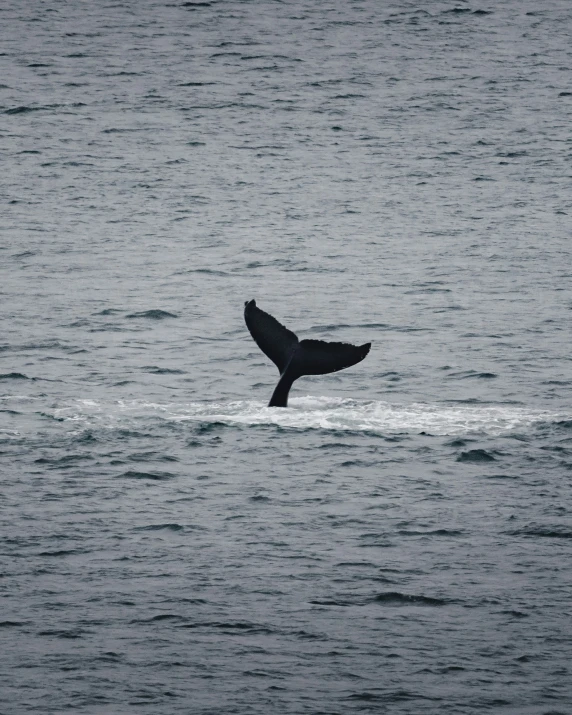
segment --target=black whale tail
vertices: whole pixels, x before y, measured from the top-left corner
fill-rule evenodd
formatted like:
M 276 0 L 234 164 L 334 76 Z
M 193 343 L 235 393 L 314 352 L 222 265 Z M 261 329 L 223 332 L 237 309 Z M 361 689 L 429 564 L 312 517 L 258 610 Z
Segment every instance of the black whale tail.
M 358 347 L 347 343 L 306 340 L 299 341 L 296 335 L 282 325 L 273 317 L 257 307 L 255 301 L 251 300 L 245 303 L 245 320 L 252 337 L 260 348 L 277 366 L 281 375 L 268 406 L 287 406 L 288 393 L 294 381 L 304 375 L 327 374 L 341 370 L 361 362 L 367 355 L 371 346 L 370 342 Z

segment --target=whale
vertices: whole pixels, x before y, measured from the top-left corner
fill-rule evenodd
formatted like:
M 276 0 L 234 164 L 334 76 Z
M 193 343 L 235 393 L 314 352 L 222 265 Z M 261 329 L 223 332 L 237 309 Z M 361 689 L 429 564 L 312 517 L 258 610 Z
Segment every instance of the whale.
M 286 328 L 275 318 L 258 307 L 254 299 L 245 302 L 244 316 L 247 327 L 252 337 L 260 349 L 278 368 L 280 377 L 269 403 L 268 407 L 287 407 L 288 396 L 294 381 L 305 375 L 316 375 L 332 373 L 352 366 L 364 360 L 371 348 L 371 342 L 359 346 L 341 342 L 329 342 L 311 339 L 299 340 L 295 333 Z

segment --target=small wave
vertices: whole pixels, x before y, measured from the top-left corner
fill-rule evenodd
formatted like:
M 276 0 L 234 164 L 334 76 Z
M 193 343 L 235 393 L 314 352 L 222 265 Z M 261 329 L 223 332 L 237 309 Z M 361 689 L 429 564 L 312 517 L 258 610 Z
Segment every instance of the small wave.
M 291 399 L 289 408 L 271 408 L 258 401 L 246 400 L 227 402 L 157 403 L 136 400 L 101 403 L 90 400 L 79 400 L 70 405 L 56 409 L 53 414 L 54 419 L 72 422 L 86 429 L 94 427 L 134 431 L 142 421 L 157 420 L 179 424 L 190 423 L 199 433 L 209 433 L 228 426 L 242 426 L 246 427 L 273 426 L 285 429 L 313 429 L 343 432 L 365 432 L 382 435 L 395 434 L 423 434 L 437 436 L 459 436 L 469 434 L 501 435 L 516 430 L 520 432 L 544 425 L 565 425 L 572 422 L 570 415 L 505 405 L 462 404 L 448 405 L 416 403 L 400 405 L 379 401 L 362 401 L 340 398 L 306 396 Z M 495 455 L 481 449 L 463 451 L 458 458 L 461 462 L 493 462 Z
M 524 612 L 512 609 L 508 609 L 510 610 L 502 610 L 501 612 L 502 614 L 510 616 L 510 617 L 520 619 L 529 617 L 529 614 L 528 614 Z
M 188 274 L 194 273 L 222 277 L 228 277 L 229 275 L 227 272 L 218 270 L 201 268 L 199 269 L 195 269 L 183 271 L 183 273 Z
M 401 535 L 412 536 L 441 536 L 452 537 L 459 536 L 464 534 L 463 530 L 456 529 L 452 529 L 440 528 L 442 529 L 429 530 L 425 531 L 419 530 L 414 530 L 400 529 L 397 533 Z
M 481 463 L 495 461 L 495 457 L 484 449 L 475 449 L 463 452 L 458 456 L 456 461 L 461 462 L 477 463 Z
M 176 532 L 181 531 L 185 528 L 177 523 L 166 523 L 164 524 L 156 524 L 138 527 L 136 527 L 136 531 L 158 531 L 167 530 Z
M 185 374 L 183 370 L 177 369 L 162 368 L 157 366 L 145 366 L 141 368 L 144 372 L 155 374 Z
M 16 259 L 29 258 L 34 256 L 37 255 L 35 251 L 25 251 L 23 252 L 14 254 L 10 257 Z
M 157 481 L 163 481 L 171 479 L 175 476 L 168 472 L 143 472 L 132 470 L 130 470 L 120 475 L 122 478 L 133 479 L 139 479 Z
M 15 372 L 0 374 L 0 380 L 7 380 L 11 379 L 16 380 L 32 380 L 35 378 L 31 378 L 21 373 Z
M 22 114 L 40 110 L 40 108 L 36 107 L 22 106 L 18 106 L 5 110 L 5 114 L 10 115 Z
M 458 372 L 452 372 L 447 375 L 448 378 L 453 379 L 494 379 L 498 377 L 497 373 L 487 372 L 480 372 L 469 370 L 470 371 Z
M 46 457 L 41 457 L 34 460 L 34 464 L 47 465 L 55 465 L 60 467 L 64 467 L 67 465 L 74 466 L 77 461 L 90 460 L 94 458 L 92 456 L 83 454 L 74 454 L 70 455 L 66 455 L 62 457 L 56 457 L 52 458 Z
M 371 604 L 380 604 L 394 606 L 426 606 L 437 607 L 447 605 L 455 602 L 449 599 L 444 599 L 418 595 L 405 594 L 398 592 L 385 592 L 372 596 L 361 596 L 353 595 L 345 597 L 341 597 L 324 599 L 315 599 L 310 601 L 312 605 L 345 607 L 352 606 L 365 606 Z
M 366 691 L 349 695 L 345 699 L 349 701 L 354 701 L 368 703 L 373 703 L 377 702 L 390 703 L 394 704 L 402 701 L 415 700 L 441 701 L 442 697 L 413 692 L 402 689 L 386 692 L 372 692 Z M 369 707 L 367 711 L 371 711 Z
M 53 339 L 49 339 L 44 341 L 26 343 L 22 344 L 6 344 L 0 345 L 0 352 L 10 351 L 15 352 L 25 352 L 29 351 L 49 349 L 53 350 L 58 349 L 67 350 L 76 349 L 76 347 L 71 348 L 65 343 Z
M 63 630 L 53 629 L 38 632 L 38 636 L 47 636 L 65 639 L 78 639 L 83 637 L 83 635 L 87 632 L 80 629 Z
M 504 532 L 509 535 L 518 536 L 566 539 L 572 539 L 572 530 L 570 527 L 559 525 L 544 525 L 532 524 L 525 527 Z
M 12 115 L 27 114 L 27 113 L 50 110 L 59 109 L 76 106 L 85 106 L 82 102 L 77 104 L 57 104 L 33 106 L 23 105 L 10 108 L 5 110 L 4 113 L 8 115 Z M 33 64 L 28 67 L 35 67 L 39 68 L 44 67 L 48 67 L 51 65 L 37 64 Z
M 385 605 L 408 605 L 431 606 L 443 606 L 452 602 L 451 600 L 417 595 L 404 594 L 399 592 L 387 592 L 377 595 L 374 599 L 375 602 L 384 604 Z
M 143 318 L 157 320 L 161 320 L 167 318 L 174 318 L 178 317 L 178 316 L 170 312 L 158 309 L 152 309 L 146 311 L 129 314 L 128 313 L 127 318 Z
M 166 621 L 183 622 L 187 620 L 186 618 L 177 614 L 172 614 L 164 613 L 166 614 L 161 614 L 145 619 L 135 619 L 129 622 L 132 624 L 144 624 L 162 622 Z
M 123 659 L 123 655 L 116 653 L 112 651 L 107 651 L 96 657 L 96 660 L 100 661 L 107 662 L 115 663 L 120 661 Z
M 121 310 L 113 308 L 107 308 L 95 313 L 95 315 L 99 315 L 106 316 L 117 314 L 122 312 Z
M 204 628 L 215 629 L 229 633 L 241 633 L 247 635 L 255 635 L 275 634 L 276 630 L 270 627 L 254 623 L 237 621 L 238 622 L 212 621 L 198 622 L 185 624 L 180 627 L 190 629 Z

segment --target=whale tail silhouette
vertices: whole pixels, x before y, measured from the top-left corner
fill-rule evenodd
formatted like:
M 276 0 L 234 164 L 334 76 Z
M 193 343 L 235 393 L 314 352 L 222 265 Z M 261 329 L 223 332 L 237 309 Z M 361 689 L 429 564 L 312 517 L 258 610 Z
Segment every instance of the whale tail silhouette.
M 257 307 L 254 299 L 245 303 L 244 315 L 246 324 L 253 338 L 259 347 L 276 365 L 280 372 L 280 378 L 268 406 L 286 407 L 289 391 L 294 381 L 304 375 L 326 374 L 338 371 L 359 363 L 366 357 L 371 347 L 371 342 L 358 346 L 346 343 L 306 339 L 299 341 L 296 335 L 278 322 L 275 318 Z

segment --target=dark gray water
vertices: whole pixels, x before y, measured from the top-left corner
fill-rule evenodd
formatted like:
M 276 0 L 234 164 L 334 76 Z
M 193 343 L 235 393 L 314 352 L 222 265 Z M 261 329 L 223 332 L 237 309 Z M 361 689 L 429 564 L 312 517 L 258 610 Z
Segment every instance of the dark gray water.
M 572 7 L 568 0 L 477 2 L 149 2 L 76 3 L 4 0 L 0 9 L 1 272 L 0 401 L 0 713 L 15 713 L 314 713 L 566 715 L 572 712 L 572 517 L 572 366 L 570 357 L 572 164 Z M 347 372 L 297 381 L 288 410 L 265 407 L 279 375 L 245 330 L 241 308 L 251 297 L 303 337 L 373 343 L 369 358 Z

